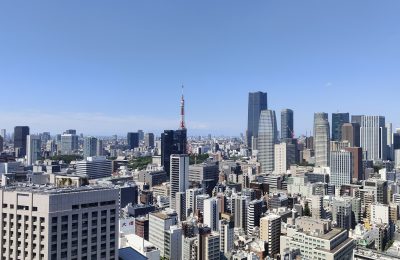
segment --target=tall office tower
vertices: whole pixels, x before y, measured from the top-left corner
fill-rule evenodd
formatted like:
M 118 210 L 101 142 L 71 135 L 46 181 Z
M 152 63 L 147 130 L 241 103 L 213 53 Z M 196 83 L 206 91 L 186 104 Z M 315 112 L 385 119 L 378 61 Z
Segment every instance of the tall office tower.
M 204 200 L 204 212 L 203 214 L 204 224 L 211 228 L 214 232 L 219 230 L 219 225 L 218 227 L 219 221 L 219 207 L 220 209 L 219 200 L 215 197 Z
M 353 166 L 353 171 L 352 169 L 353 174 L 352 179 L 356 181 L 360 181 L 365 179 L 363 167 L 362 158 L 362 148 L 358 147 L 346 147 L 348 148 L 344 148 L 344 149 L 352 154 Z
M 247 229 L 247 219 L 248 207 L 250 200 L 250 198 L 246 196 L 241 195 L 237 195 L 232 198 L 232 213 L 234 217 L 235 228 L 240 228 L 244 230 L 245 232 Z
M 400 149 L 400 130 L 398 129 L 395 130 L 397 131 L 393 133 L 392 141 L 393 145 L 393 149 L 395 150 Z
M 27 165 L 32 165 L 38 160 L 41 158 L 41 140 L 39 136 L 35 135 L 28 135 L 27 138 Z
M 165 241 L 165 248 L 164 259 L 177 260 L 181 260 L 182 258 L 182 228 L 181 228 L 177 225 L 173 226 L 171 226 L 165 233 L 166 238 Z
M 393 128 L 392 123 L 386 123 L 387 135 L 387 145 L 386 147 L 387 159 L 393 161 L 394 157 L 393 159 L 394 154 L 393 149 Z
M 198 164 L 192 165 L 189 166 L 189 182 L 195 184 L 200 184 L 204 190 L 205 193 L 212 195 L 212 192 L 214 188 L 218 182 L 219 178 L 219 165 L 215 162 L 203 162 L 202 164 Z
M 395 169 L 400 169 L 400 149 L 396 149 L 395 151 L 394 149 L 394 155 L 395 165 Z
M 351 202 L 352 198 L 350 197 L 334 197 L 332 203 L 332 214 L 333 222 L 336 223 L 336 226 L 343 229 L 350 230 L 352 226 L 352 204 Z
M 94 186 L 65 189 L 46 187 L 28 187 L 6 186 L 1 189 L 0 201 L 3 207 L 0 219 L 3 224 L 1 230 L 0 253 L 3 259 L 41 259 L 45 260 L 56 259 L 118 259 L 118 210 L 119 190 L 114 188 L 98 187 Z
M 251 146 L 252 142 L 252 138 L 257 138 L 258 136 L 259 127 L 259 123 L 261 112 L 262 110 L 266 110 L 268 109 L 267 100 L 267 93 L 261 92 L 256 92 L 252 93 L 249 93 L 248 106 L 248 116 L 247 139 L 247 144 L 249 148 L 253 148 Z
M 340 141 L 342 138 L 342 128 L 343 124 L 348 123 L 349 123 L 349 113 L 332 113 L 332 140 L 335 141 Z
M 75 135 L 77 134 L 77 131 L 74 129 L 70 129 L 66 130 L 64 134 L 68 134 Z
M 84 140 L 84 158 L 96 156 L 97 154 L 97 143 L 98 139 L 94 137 L 86 137 Z
M 361 127 L 362 117 L 364 115 L 352 115 L 351 118 L 351 123 L 356 123 L 360 125 Z
M 142 130 L 138 130 L 137 133 L 138 133 L 139 141 L 143 141 L 144 139 L 144 131 Z
M 161 163 L 168 175 L 170 174 L 170 158 L 172 154 L 187 154 L 187 129 L 180 129 L 178 130 L 165 130 L 161 135 Z
M 146 147 L 150 148 L 154 148 L 154 134 L 152 133 L 146 133 L 144 137 L 144 142 Z
M 274 168 L 274 153 L 275 145 L 277 142 L 277 127 L 275 111 L 269 110 L 262 110 L 260 116 L 258 132 L 258 153 L 257 157 L 261 165 L 261 172 L 265 173 L 269 173 L 273 172 Z
M 3 150 L 4 144 L 4 139 L 1 135 L 0 138 L 0 152 L 4 151 Z
M 97 179 L 101 178 L 110 177 L 112 173 L 112 161 L 108 160 L 107 160 L 105 156 L 95 156 L 93 157 L 89 157 L 84 160 L 76 162 L 76 173 L 79 174 L 87 175 L 89 179 Z
M 200 194 L 195 197 L 195 207 L 194 212 L 198 212 L 202 214 L 204 213 L 204 201 L 211 197 L 207 194 Z
M 189 169 L 189 156 L 184 154 L 171 154 L 170 177 L 170 183 L 171 187 L 170 196 L 170 206 L 172 209 L 176 209 L 176 193 L 181 192 L 185 192 L 189 187 L 188 175 Z
M 342 125 L 342 136 L 341 141 L 348 141 L 350 147 L 360 147 L 360 125 L 357 123 L 346 123 Z
M 288 169 L 289 169 L 291 165 L 296 163 L 296 145 L 291 143 L 283 142 L 279 144 L 275 144 L 274 159 L 274 172 L 277 174 L 285 174 Z
M 26 154 L 26 146 L 27 142 L 26 138 L 29 134 L 29 127 L 27 126 L 16 126 L 14 129 L 14 148 L 16 157 L 24 157 Z
M 230 253 L 233 250 L 234 246 L 234 226 L 232 221 L 229 221 L 224 219 L 219 221 L 219 225 L 220 231 L 219 229 L 220 237 L 220 252 L 225 255 Z
M 178 217 L 175 211 L 171 210 L 167 210 L 163 211 L 153 212 L 149 214 L 149 242 L 153 244 L 157 248 L 160 250 L 160 256 L 165 257 L 167 249 L 165 247 L 167 235 L 166 237 L 165 233 L 166 231 L 170 229 L 170 227 L 174 226 L 178 224 Z
M 387 131 L 385 125 L 385 118 L 382 116 L 362 116 L 361 121 L 360 134 L 361 146 L 366 154 L 366 159 L 371 160 L 375 162 L 385 160 L 387 159 L 386 153 L 387 137 Z
M 197 248 L 198 238 L 196 237 L 189 237 L 185 236 L 183 237 L 182 248 L 182 259 L 193 260 L 197 260 Z
M 51 137 L 50 132 L 43 132 L 41 136 L 41 139 L 42 143 L 46 143 L 47 141 L 51 140 Z
M 335 185 L 336 188 L 340 189 L 342 185 L 351 184 L 352 179 L 353 175 L 353 156 L 351 152 L 344 150 L 340 150 L 342 151 L 335 151 L 331 152 L 331 165 L 330 163 L 331 170 L 330 183 L 334 185 Z
M 177 192 L 175 196 L 176 196 L 175 203 L 175 209 L 178 215 L 179 222 L 180 221 L 185 221 L 187 218 L 186 199 L 186 193 L 184 192 Z
M 70 155 L 75 153 L 78 149 L 78 136 L 74 134 L 64 134 L 62 135 L 61 136 L 61 154 L 66 155 Z
M 281 139 L 295 138 L 294 137 L 294 123 L 293 110 L 289 109 L 283 109 L 281 112 Z
M 6 129 L 1 129 L 0 132 L 0 136 L 2 136 L 4 140 L 6 140 L 6 136 L 7 138 L 6 133 Z
M 127 135 L 127 139 L 128 149 L 132 150 L 138 147 L 139 147 L 139 133 L 135 132 L 128 132 Z
M 263 201 L 261 200 L 254 200 L 250 202 L 249 202 L 248 206 L 247 221 L 247 232 L 249 235 L 254 234 L 254 230 L 255 228 L 260 226 L 260 219 L 262 212 Z
M 315 165 L 321 167 L 328 167 L 329 165 L 330 142 L 330 131 L 328 119 L 328 113 L 314 113 L 314 135 L 315 155 L 316 161 Z
M 208 227 L 201 227 L 203 228 L 199 228 L 198 241 L 198 243 L 197 260 L 219 260 L 220 258 L 220 234 L 216 232 L 210 231 L 212 230 Z
M 192 188 L 186 190 L 186 205 L 187 215 L 188 217 L 191 213 L 195 213 L 196 209 L 196 196 L 204 193 L 202 188 Z
M 268 250 L 267 254 L 272 257 L 279 253 L 280 246 L 281 224 L 281 217 L 278 215 L 272 214 L 270 214 L 260 219 L 260 238 L 262 241 L 266 241 L 268 244 Z
M 97 139 L 96 150 L 96 156 L 102 156 L 104 155 L 103 140 L 99 139 Z

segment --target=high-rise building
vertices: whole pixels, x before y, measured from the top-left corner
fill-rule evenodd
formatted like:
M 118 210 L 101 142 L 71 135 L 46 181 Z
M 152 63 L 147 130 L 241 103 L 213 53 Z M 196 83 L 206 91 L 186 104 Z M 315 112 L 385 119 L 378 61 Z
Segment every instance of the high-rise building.
M 112 173 L 112 161 L 108 160 L 107 160 L 105 156 L 95 156 L 93 157 L 89 157 L 84 160 L 76 162 L 76 170 L 77 174 L 80 174 L 87 175 L 89 179 L 97 179 L 101 178 L 110 177 Z
M 360 125 L 361 127 L 362 116 L 364 115 L 352 115 L 351 118 L 351 123 L 355 123 Z
M 285 174 L 291 165 L 296 163 L 296 148 L 295 144 L 291 143 L 283 142 L 279 144 L 275 144 L 274 158 L 274 172 L 277 174 Z
M 360 134 L 361 146 L 366 154 L 366 160 L 379 161 L 386 160 L 387 158 L 386 154 L 387 148 L 386 150 L 387 142 L 387 130 L 385 126 L 385 118 L 382 116 L 362 116 L 361 121 Z
M 77 152 L 79 144 L 78 143 L 78 136 L 75 134 L 66 133 L 61 135 L 61 154 L 66 155 L 70 155 L 75 153 L 76 152 Z M 67 130 L 68 133 L 68 131 L 73 133 L 73 130 Z
M 178 224 L 178 217 L 175 211 L 171 210 L 153 212 L 149 214 L 149 242 L 153 244 L 157 248 L 160 250 L 160 256 L 165 257 L 167 250 L 165 246 L 167 241 L 167 236 L 165 235 L 166 231 L 170 229 L 170 227 Z
M 352 204 L 351 202 L 352 198 L 350 197 L 334 197 L 332 203 L 332 215 L 333 223 L 338 227 L 343 229 L 350 230 L 352 227 Z
M 29 127 L 27 126 L 16 126 L 14 129 L 14 149 L 16 157 L 24 157 L 26 154 L 26 149 L 27 139 L 26 139 L 29 134 Z
M 4 140 L 6 140 L 6 136 L 7 138 L 6 133 L 6 129 L 1 129 L 0 132 L 0 136 L 2 136 Z
M 168 175 L 170 174 L 170 159 L 172 154 L 187 154 L 187 129 L 180 129 L 178 130 L 165 130 L 161 135 L 161 163 Z
M 0 137 L 0 154 L 3 150 L 4 144 L 4 139 L 1 135 Z
M 170 196 L 170 206 L 172 209 L 176 209 L 176 193 L 181 192 L 185 192 L 189 187 L 189 181 L 188 177 L 189 171 L 189 156 L 185 154 L 171 154 L 170 175 L 170 183 L 171 187 Z
M 342 130 L 341 141 L 348 141 L 350 147 L 360 147 L 360 125 L 357 123 L 344 123 L 342 126 Z
M 181 221 L 185 221 L 187 218 L 186 198 L 186 192 L 177 192 L 175 195 L 175 209 L 178 215 L 178 219 Z
M 262 241 L 266 241 L 268 244 L 268 251 L 267 253 L 269 256 L 273 256 L 279 253 L 280 246 L 281 224 L 281 217 L 278 215 L 272 214 L 270 214 L 260 219 L 260 238 Z
M 84 158 L 96 156 L 97 154 L 97 143 L 98 139 L 94 137 L 89 137 L 91 136 L 84 138 Z
M 182 258 L 182 229 L 178 225 L 174 225 L 167 229 L 165 233 L 165 246 L 164 257 L 165 259 L 176 260 L 181 260 Z
M 220 234 L 216 232 L 210 231 L 212 230 L 208 227 L 201 227 L 203 228 L 199 228 L 198 241 L 198 243 L 197 260 L 219 260 L 220 258 Z
M 27 165 L 32 165 L 38 160 L 41 158 L 41 140 L 39 136 L 35 135 L 28 135 L 27 138 L 27 150 L 26 148 L 27 154 Z
M 190 165 L 189 168 L 189 182 L 192 183 L 201 184 L 205 192 L 206 193 L 211 195 L 212 192 L 214 188 L 218 182 L 219 176 L 219 167 L 217 163 L 215 162 L 205 162 L 201 164 Z
M 199 188 L 192 188 L 186 190 L 186 205 L 187 215 L 188 217 L 191 213 L 195 213 L 196 209 L 197 209 L 196 204 L 196 196 L 202 194 L 203 194 L 203 189 Z
M 127 139 L 128 149 L 132 150 L 138 147 L 139 147 L 139 133 L 137 132 L 129 132 L 127 135 Z
M 225 220 L 221 220 L 219 221 L 220 245 L 220 252 L 224 254 L 224 255 L 228 254 L 233 250 L 234 246 L 234 226 L 232 221 Z
M 248 205 L 247 216 L 247 233 L 250 234 L 248 235 L 253 234 L 255 228 L 260 226 L 260 219 L 262 212 L 263 201 L 261 200 L 252 200 L 254 201 L 250 201 Z
M 335 141 L 340 141 L 342 138 L 342 128 L 343 124 L 348 123 L 349 123 L 349 113 L 332 113 L 332 140 Z
M 330 141 L 330 131 L 328 117 L 328 113 L 314 113 L 314 135 L 315 157 L 315 165 L 321 167 L 325 167 L 329 166 Z
M 251 199 L 247 196 L 241 195 L 237 195 L 232 198 L 232 213 L 234 217 L 234 220 L 235 228 L 240 228 L 244 230 L 245 232 L 247 229 L 247 221 L 248 205 Z
M 69 129 L 65 131 L 64 134 L 68 134 L 75 135 L 77 134 L 77 131 L 74 129 Z
M 137 133 L 138 133 L 139 141 L 143 141 L 144 139 L 144 131 L 142 130 L 138 130 Z
M 219 207 L 220 209 L 219 200 L 215 197 L 204 200 L 204 212 L 203 214 L 204 224 L 211 228 L 214 232 L 219 230 L 219 225 L 218 227 L 219 221 Z
M 294 123 L 293 110 L 289 109 L 283 109 L 281 112 L 281 139 L 295 138 L 294 137 Z
M 103 140 L 99 139 L 97 139 L 96 152 L 96 156 L 104 156 Z
M 393 142 L 393 128 L 392 123 L 386 123 L 387 137 L 387 145 L 386 149 L 387 159 L 393 161 L 394 157 Z
M 119 193 L 118 189 L 97 186 L 62 189 L 47 187 L 27 187 L 7 186 L 2 188 L 0 199 L 3 206 L 0 218 L 2 224 L 0 246 L 0 253 L 3 259 L 41 259 L 45 260 L 58 259 L 118 259 L 118 207 Z
M 145 146 L 150 148 L 154 148 L 154 134 L 152 133 L 146 133 L 144 137 L 144 140 Z
M 331 154 L 330 158 L 331 162 L 330 164 L 331 170 L 330 183 L 334 185 L 335 185 L 336 188 L 341 188 L 342 185 L 351 184 L 353 173 L 354 168 L 353 167 L 353 156 L 351 152 L 344 150 L 340 150 L 342 151 L 335 151 L 331 152 Z
M 249 148 L 253 148 L 251 146 L 252 142 L 252 138 L 256 138 L 258 137 L 259 125 L 260 115 L 262 110 L 266 110 L 268 109 L 267 100 L 267 93 L 261 92 L 255 92 L 253 93 L 249 93 L 248 106 L 248 116 L 247 139 L 247 144 Z
M 277 142 L 277 127 L 275 111 L 269 110 L 262 110 L 260 116 L 258 132 L 258 153 L 257 157 L 261 165 L 261 172 L 265 173 L 269 173 L 273 172 L 274 168 L 274 153 L 275 145 Z
M 346 147 L 348 148 L 344 148 L 344 149 L 352 154 L 353 164 L 353 174 L 352 178 L 357 181 L 360 181 L 365 179 L 362 161 L 362 148 L 358 147 Z

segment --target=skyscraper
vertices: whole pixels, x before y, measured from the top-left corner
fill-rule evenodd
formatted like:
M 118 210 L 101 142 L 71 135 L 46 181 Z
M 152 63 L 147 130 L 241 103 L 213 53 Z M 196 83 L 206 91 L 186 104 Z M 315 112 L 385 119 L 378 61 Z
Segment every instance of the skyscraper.
M 16 157 L 24 157 L 26 154 L 26 146 L 27 142 L 26 138 L 29 134 L 29 127 L 27 126 L 16 126 L 14 129 L 14 148 Z
M 349 113 L 332 113 L 332 140 L 335 141 L 340 141 L 342 137 L 342 125 L 345 123 L 349 123 Z
M 0 134 L 0 152 L 4 151 L 3 150 L 4 144 L 4 139 Z
M 260 219 L 260 239 L 268 242 L 268 250 L 267 254 L 270 256 L 273 256 L 279 253 L 280 246 L 281 224 L 281 217 L 278 215 L 272 214 L 267 215 L 267 216 Z
M 70 155 L 75 153 L 78 149 L 78 136 L 75 134 L 70 134 L 64 133 L 66 134 L 61 135 L 61 154 L 66 155 Z
M 28 135 L 27 138 L 27 165 L 33 165 L 33 163 L 41 158 L 41 140 L 39 136 L 35 135 Z
M 261 171 L 264 173 L 271 173 L 274 169 L 274 149 L 277 142 L 277 127 L 275 111 L 269 110 L 262 110 L 260 116 L 258 132 L 258 160 L 261 165 Z
M 218 227 L 219 221 L 219 210 L 220 206 L 219 205 L 219 200 L 215 197 L 204 200 L 204 214 L 203 212 L 204 220 L 204 224 L 211 228 L 214 232 L 219 230 L 219 225 Z
M 387 160 L 386 154 L 387 148 L 386 150 L 387 142 L 387 131 L 385 125 L 385 118 L 382 116 L 362 116 L 361 121 L 360 134 L 361 146 L 366 154 L 366 159 L 376 161 L 383 160 Z
M 248 106 L 248 116 L 247 139 L 247 144 L 249 148 L 251 148 L 252 140 L 253 137 L 256 138 L 258 137 L 259 125 L 260 115 L 262 110 L 266 110 L 268 109 L 267 100 L 267 93 L 261 92 L 256 92 L 252 93 L 249 93 Z
M 144 139 L 144 132 L 145 131 L 141 130 L 136 131 L 138 132 L 139 141 L 143 141 Z
M 5 141 L 6 139 L 6 129 L 1 129 L 0 132 L 0 136 L 2 136 Z
M 336 188 L 341 188 L 342 185 L 351 184 L 352 179 L 353 175 L 353 156 L 351 152 L 343 150 L 339 151 L 335 151 L 331 152 L 330 164 L 331 170 L 330 183 L 334 185 L 335 185 Z
M 253 234 L 255 228 L 260 226 L 260 219 L 262 212 L 263 201 L 261 200 L 254 200 L 250 202 L 249 202 L 248 206 L 247 221 L 247 232 L 249 235 Z
M 185 154 L 171 154 L 170 175 L 170 188 L 171 186 L 170 195 L 170 206 L 172 209 L 176 209 L 176 194 L 179 192 L 185 192 L 189 187 L 189 180 L 188 176 L 189 172 L 189 156 Z
M 169 175 L 170 171 L 170 158 L 172 154 L 187 154 L 187 133 L 186 129 L 180 129 L 178 130 L 165 130 L 161 135 L 161 163 L 164 167 L 165 170 Z
M 293 110 L 289 109 L 283 109 L 281 112 L 281 139 L 284 139 L 293 138 L 294 132 L 294 126 Z
M 344 150 L 348 151 L 352 154 L 353 162 L 353 179 L 356 180 L 360 181 L 365 179 L 363 166 L 362 161 L 362 148 L 358 147 L 346 147 L 348 148 L 344 148 Z
M 314 113 L 314 142 L 315 150 L 316 166 L 325 167 L 329 166 L 330 141 L 330 131 L 328 119 L 328 113 Z
M 342 126 L 342 130 L 341 141 L 348 141 L 350 147 L 360 147 L 360 125 L 357 123 L 344 123 Z
M 129 132 L 127 135 L 127 137 L 128 149 L 132 150 L 138 147 L 139 147 L 139 133 L 137 132 Z
M 153 148 L 154 146 L 154 134 L 152 133 L 146 133 L 144 137 L 144 140 L 145 146 L 149 148 Z
M 96 152 L 96 156 L 102 156 L 104 155 L 103 148 L 103 141 L 101 139 L 97 139 Z
M 97 143 L 98 139 L 94 137 L 89 137 L 91 136 L 84 138 L 84 159 L 86 159 L 88 157 L 96 156 L 97 154 Z

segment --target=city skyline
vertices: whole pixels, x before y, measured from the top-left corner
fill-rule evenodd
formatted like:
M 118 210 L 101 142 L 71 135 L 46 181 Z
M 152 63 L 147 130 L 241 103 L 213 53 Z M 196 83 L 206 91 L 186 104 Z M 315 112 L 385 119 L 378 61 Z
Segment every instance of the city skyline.
M 322 3 L 315 1 L 289 4 L 258 2 L 248 6 L 232 2 L 181 3 L 177 5 L 124 2 L 117 6 L 110 3 L 88 1 L 75 8 L 73 4 L 65 2 L 54 5 L 47 1 L 18 6 L 13 3 L 3 3 L 0 15 L 0 32 L 4 37 L 0 50 L 0 87 L 6 93 L 14 89 L 19 91 L 18 99 L 6 98 L 2 100 L 1 127 L 9 131 L 16 125 L 29 125 L 34 133 L 50 130 L 53 134 L 72 127 L 90 135 L 122 134 L 137 129 L 160 133 L 165 129 L 179 128 L 179 112 L 180 84 L 185 85 L 187 127 L 190 134 L 238 135 L 245 132 L 247 121 L 247 92 L 261 91 L 269 93 L 269 108 L 278 112 L 285 107 L 295 111 L 295 136 L 312 131 L 314 112 L 348 112 L 352 114 L 381 115 L 396 128 L 400 126 L 400 118 L 388 107 L 395 103 L 400 79 L 397 70 L 399 63 L 400 28 L 393 26 L 400 22 L 396 11 L 400 4 L 394 1 L 379 3 L 371 1 L 330 1 Z M 377 91 L 385 94 L 379 99 L 374 97 Z M 87 18 L 89 14 L 99 18 L 95 20 Z M 361 13 L 356 18 L 354 12 Z

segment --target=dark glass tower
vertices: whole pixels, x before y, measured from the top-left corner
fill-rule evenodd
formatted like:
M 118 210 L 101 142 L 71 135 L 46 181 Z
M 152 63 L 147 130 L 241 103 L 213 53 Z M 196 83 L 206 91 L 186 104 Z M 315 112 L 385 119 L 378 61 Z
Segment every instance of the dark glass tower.
M 26 154 L 27 141 L 27 137 L 29 134 L 30 133 L 29 128 L 28 126 L 16 126 L 14 130 L 14 148 L 16 152 L 16 157 L 24 157 Z
M 332 140 L 335 141 L 341 141 L 342 137 L 342 128 L 343 124 L 348 123 L 349 123 L 349 113 L 332 113 Z
M 187 129 L 180 129 L 178 130 L 165 130 L 161 135 L 161 162 L 165 170 L 169 175 L 170 171 L 170 160 L 171 154 L 187 154 Z
M 128 148 L 131 149 L 133 149 L 139 147 L 139 133 L 137 132 L 129 132 L 127 135 Z
M 249 93 L 248 108 L 248 117 L 247 138 L 247 144 L 250 149 L 251 147 L 252 141 L 252 137 L 258 137 L 258 131 L 260 115 L 262 110 L 266 110 L 268 109 L 267 102 L 267 93 L 261 92 L 255 92 L 253 93 Z
M 294 132 L 293 124 L 294 126 L 293 110 L 289 109 L 283 109 L 281 112 L 281 139 L 286 139 L 293 138 Z

